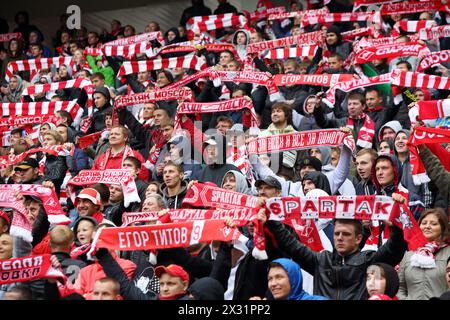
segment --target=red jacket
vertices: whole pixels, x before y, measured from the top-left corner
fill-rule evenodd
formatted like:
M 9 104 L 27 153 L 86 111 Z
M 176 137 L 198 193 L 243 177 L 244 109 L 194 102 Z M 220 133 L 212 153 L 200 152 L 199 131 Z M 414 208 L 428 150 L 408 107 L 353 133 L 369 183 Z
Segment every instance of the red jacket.
M 122 167 L 122 160 L 124 155 L 124 151 L 121 152 L 115 155 L 110 154 L 110 156 L 106 165 L 106 169 L 121 169 Z M 146 181 L 148 181 L 149 175 L 149 173 L 147 169 L 144 165 L 145 161 L 141 154 L 135 150 L 133 150 L 133 156 L 140 160 L 141 162 L 141 168 L 139 176 L 139 179 Z M 102 170 L 99 166 L 100 164 L 103 160 L 105 158 L 106 152 L 105 152 L 96 159 L 92 168 L 92 170 Z
M 77 292 L 82 295 L 89 301 L 93 292 L 93 288 L 96 281 L 105 277 L 106 275 L 103 270 L 102 266 L 96 261 L 95 263 L 82 268 L 74 285 L 73 284 L 73 288 Z M 127 275 L 130 280 L 132 279 L 136 266 L 132 261 L 119 258 L 114 252 L 111 252 L 112 255 L 117 262 Z

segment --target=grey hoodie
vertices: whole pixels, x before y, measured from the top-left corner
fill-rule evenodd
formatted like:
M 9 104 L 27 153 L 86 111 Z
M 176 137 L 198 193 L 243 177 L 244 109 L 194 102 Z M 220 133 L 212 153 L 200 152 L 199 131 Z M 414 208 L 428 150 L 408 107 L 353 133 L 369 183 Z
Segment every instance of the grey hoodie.
M 232 173 L 235 177 L 236 181 L 236 192 L 250 195 L 252 194 L 251 190 L 248 185 L 247 181 L 245 177 L 241 172 L 234 170 L 229 170 L 224 176 L 223 180 L 222 178 L 221 186 L 223 186 L 225 178 L 228 173 Z
M 250 33 L 248 30 L 244 29 L 239 29 L 233 34 L 232 43 L 233 44 L 235 45 L 236 49 L 237 52 L 241 60 L 244 60 L 247 55 L 247 47 L 250 42 Z M 247 41 L 245 45 L 238 45 L 237 42 L 237 35 L 240 31 L 241 32 L 245 33 Z
M 18 83 L 17 87 L 15 90 L 11 90 L 10 88 L 10 93 L 6 95 L 3 99 L 3 102 L 9 102 L 14 103 L 21 102 L 22 94 L 24 83 L 23 79 L 18 75 L 11 76 L 17 79 Z

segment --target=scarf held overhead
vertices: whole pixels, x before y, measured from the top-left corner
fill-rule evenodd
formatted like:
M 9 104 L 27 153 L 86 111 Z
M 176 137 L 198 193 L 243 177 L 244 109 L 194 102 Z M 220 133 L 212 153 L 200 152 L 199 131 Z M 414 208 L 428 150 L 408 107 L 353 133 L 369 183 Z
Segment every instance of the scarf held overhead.
M 25 241 L 30 243 L 33 241 L 32 230 L 32 226 L 27 216 L 27 210 L 24 206 L 23 201 L 18 201 L 11 190 L 0 190 L 0 207 L 5 208 L 11 208 L 14 210 L 13 217 L 10 228 L 10 235 L 21 238 Z
M 124 201 L 125 207 L 128 207 L 131 202 L 140 202 L 140 200 L 134 178 L 131 171 L 126 169 L 107 169 L 105 170 L 83 170 L 76 176 L 67 183 L 69 193 L 73 203 L 75 200 L 75 195 L 71 187 L 72 186 L 85 186 L 98 183 L 111 184 L 121 184 L 124 195 Z

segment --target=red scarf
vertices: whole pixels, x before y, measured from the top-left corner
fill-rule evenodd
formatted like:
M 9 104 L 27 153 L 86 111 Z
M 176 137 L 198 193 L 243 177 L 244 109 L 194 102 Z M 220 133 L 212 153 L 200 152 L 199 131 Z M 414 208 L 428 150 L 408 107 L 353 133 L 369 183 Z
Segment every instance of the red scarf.
M 296 11 L 287 12 L 281 13 L 275 13 L 271 14 L 268 16 L 268 20 L 282 20 L 290 18 L 294 18 L 305 14 L 312 14 L 325 13 L 329 12 L 327 7 L 322 7 L 324 8 L 310 10 Z
M 262 10 L 258 10 L 254 12 L 250 13 L 247 12 L 246 16 L 249 21 L 258 21 L 262 19 L 268 18 L 270 16 L 278 14 L 284 14 L 286 10 L 284 6 L 280 6 L 278 7 L 274 7 Z
M 444 25 L 442 26 L 434 27 L 427 29 L 423 29 L 419 31 L 419 36 L 421 40 L 432 40 L 441 38 L 445 38 L 450 36 L 450 26 L 448 25 Z
M 112 148 L 108 148 L 105 152 L 104 156 L 98 166 L 99 171 L 100 170 L 104 170 L 107 169 L 107 166 L 109 158 L 111 155 Z M 125 145 L 124 150 L 118 153 L 122 153 L 123 151 L 123 155 L 121 163 L 123 163 L 124 159 L 125 159 L 130 156 L 134 156 L 133 149 L 131 148 L 127 145 Z
M 124 61 L 118 72 L 118 77 L 125 81 L 125 75 L 133 74 L 145 71 L 165 69 L 178 67 L 190 69 L 202 70 L 207 67 L 205 60 L 195 55 L 189 55 L 187 56 L 177 57 L 158 59 L 150 60 L 128 61 Z
M 59 116 L 49 115 L 32 115 L 28 116 L 20 116 L 4 118 L 0 118 L 0 126 L 4 126 L 19 127 L 26 125 L 49 122 L 56 124 L 60 122 L 61 118 Z
M 375 12 L 376 13 L 368 12 L 370 13 L 362 12 L 355 12 L 333 13 L 321 13 L 323 12 L 315 14 L 305 14 L 301 21 L 301 26 L 304 27 L 311 25 L 317 24 L 321 24 L 338 22 L 361 21 L 372 21 L 376 23 L 381 23 L 381 18 L 379 13 Z
M 322 86 L 326 86 L 330 87 L 342 82 L 354 80 L 353 74 L 322 74 L 318 75 L 288 74 L 276 74 L 273 78 L 275 85 L 279 86 L 294 85 L 305 85 Z
M 190 18 L 187 22 L 186 26 L 188 39 L 191 40 L 194 38 L 194 34 L 195 32 L 199 33 L 212 30 L 221 29 L 227 27 L 235 27 L 242 28 L 247 25 L 247 20 L 245 16 L 234 13 L 224 13 L 226 14 L 221 14 L 205 16 L 195 16 Z
M 373 143 L 373 139 L 375 135 L 375 124 L 373 120 L 367 115 L 363 112 L 362 114 L 355 118 L 353 118 L 349 117 L 347 123 L 347 127 L 352 128 L 350 129 L 354 130 L 354 120 L 359 119 L 364 119 L 364 123 L 360 130 L 358 134 L 358 139 L 357 137 L 356 145 L 363 148 L 371 148 Z
M 8 42 L 13 39 L 20 39 L 22 38 L 22 34 L 20 32 L 16 32 L 14 33 L 10 33 L 0 34 L 0 43 L 3 42 Z
M 438 51 L 432 52 L 424 57 L 423 58 L 420 62 L 416 70 L 418 72 L 425 70 L 434 65 L 450 61 L 450 50 L 441 50 L 443 51 Z
M 191 90 L 187 88 L 182 88 L 178 89 L 164 89 L 123 96 L 121 96 L 115 101 L 114 105 L 119 108 L 127 106 L 140 104 L 159 101 L 176 100 L 180 100 L 193 101 L 193 96 Z
M 346 138 L 352 135 L 347 134 L 338 129 L 325 129 L 323 130 L 317 130 L 297 132 L 285 134 L 280 134 L 257 138 L 251 141 L 248 145 L 248 154 L 257 153 L 255 154 L 269 153 L 277 151 L 292 151 L 302 149 L 307 149 L 319 146 L 336 146 L 346 143 Z M 351 144 L 347 146 L 351 148 Z
M 2 108 L 0 108 L 0 116 L 5 117 L 12 117 L 26 115 L 54 115 L 58 111 L 63 110 L 68 111 L 71 115 L 73 119 L 80 117 L 83 111 L 78 104 L 74 101 L 54 101 L 50 102 L 37 102 L 15 103 L 1 103 Z
M 74 149 L 69 152 L 66 150 L 64 145 L 54 145 L 56 146 L 51 146 L 47 148 L 34 148 L 24 152 L 18 155 L 10 155 L 0 156 L 0 168 L 5 168 L 5 167 L 19 163 L 32 154 L 39 152 L 43 152 L 51 155 L 58 156 L 66 156 L 73 155 Z
M 60 57 L 33 59 L 18 60 L 16 61 L 10 61 L 7 68 L 5 78 L 8 83 L 14 72 L 23 71 L 33 71 L 45 69 L 50 69 L 51 65 L 56 65 L 54 66 L 59 67 L 64 64 L 73 68 L 74 66 L 74 62 L 71 57 L 58 56 Z
M 415 267 L 424 268 L 436 268 L 435 257 L 438 251 L 448 246 L 447 242 L 441 245 L 436 241 L 426 243 L 423 247 L 418 248 L 415 252 L 411 257 L 410 262 L 411 262 L 411 266 Z
M 381 15 L 404 14 L 416 13 L 420 12 L 437 10 L 444 9 L 444 6 L 436 1 L 432 0 L 433 1 L 420 1 L 412 2 L 414 1 L 409 2 L 389 3 L 383 4 L 381 8 Z
M 124 195 L 124 203 L 126 208 L 133 202 L 140 202 L 140 200 L 134 178 L 130 170 L 126 169 L 107 169 L 103 170 L 81 170 L 78 175 L 68 181 L 67 188 L 69 195 L 74 203 L 76 197 L 74 191 L 72 190 L 72 186 L 85 186 L 98 183 L 113 184 L 121 184 Z
M 215 241 L 221 241 L 226 242 L 235 240 L 239 240 L 242 235 L 237 228 L 230 228 L 226 226 L 223 220 L 204 220 L 200 221 L 191 221 L 179 223 L 148 225 L 150 226 L 123 227 L 111 228 L 102 228 L 101 231 L 96 233 L 90 250 L 88 256 L 95 252 L 96 248 L 104 248 L 127 251 L 134 250 L 149 250 L 185 247 L 203 242 Z
M 420 157 L 416 148 L 418 145 L 425 144 L 429 145 L 431 147 L 437 144 L 443 143 L 450 142 L 450 130 L 445 129 L 433 128 L 429 128 L 420 126 L 415 128 L 408 141 L 408 146 L 410 153 L 410 161 L 411 169 L 413 180 L 416 185 L 429 182 L 430 180 L 426 173 L 424 165 Z M 440 154 L 447 156 L 448 152 L 438 144 L 437 148 L 433 147 L 431 150 L 436 156 L 440 157 Z
M 17 191 L 24 195 L 32 195 L 37 197 L 42 200 L 42 204 L 46 212 L 48 220 L 51 224 L 69 224 L 71 220 L 67 217 L 60 204 L 57 196 L 54 189 L 43 187 L 39 185 L 27 184 L 8 184 L 6 185 L 0 185 L 0 191 L 13 193 Z
M 33 239 L 32 234 L 32 226 L 27 216 L 27 210 L 24 206 L 22 201 L 18 201 L 11 190 L 0 190 L 0 207 L 14 208 L 14 212 L 10 228 L 10 234 L 23 239 L 27 242 L 31 243 Z
M 294 36 L 259 42 L 249 44 L 247 47 L 247 53 L 262 53 L 268 49 L 273 49 L 281 47 L 289 47 L 295 45 L 313 45 L 319 43 L 323 38 L 321 31 L 317 31 L 315 32 L 305 33 L 298 36 Z
M 358 52 L 355 57 L 355 64 L 361 64 L 366 63 L 375 60 L 380 60 L 386 58 L 393 58 L 403 56 L 418 56 L 419 58 L 424 55 L 429 53 L 429 49 L 424 45 L 419 44 L 415 42 L 408 42 L 406 43 L 397 43 L 389 44 L 373 47 L 367 47 Z
M 318 45 L 309 45 L 305 46 L 286 48 L 281 48 L 273 49 L 266 53 L 264 56 L 265 59 L 282 59 L 300 57 L 305 57 L 314 56 L 318 48 Z
M 0 285 L 21 282 L 26 282 L 38 279 L 44 279 L 48 278 L 57 279 L 64 284 L 67 279 L 62 270 L 53 268 L 50 261 L 51 254 L 43 254 L 45 255 L 30 256 L 19 258 L 0 260 Z

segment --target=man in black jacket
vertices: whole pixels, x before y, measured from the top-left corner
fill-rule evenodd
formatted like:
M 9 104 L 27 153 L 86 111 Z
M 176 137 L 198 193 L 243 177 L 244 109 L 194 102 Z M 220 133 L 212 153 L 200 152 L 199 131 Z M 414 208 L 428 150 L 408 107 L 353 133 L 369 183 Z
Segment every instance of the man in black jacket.
M 52 255 L 55 255 L 60 263 L 62 268 L 68 279 L 73 285 L 78 275 L 79 271 L 87 265 L 83 261 L 74 259 L 71 258 L 70 253 L 73 245 L 74 237 L 72 230 L 67 226 L 62 225 L 58 225 L 53 228 L 50 233 L 50 244 Z
M 407 245 L 403 238 L 401 229 L 391 225 L 391 238 L 377 251 L 360 251 L 359 245 L 362 240 L 362 225 L 360 221 L 351 219 L 336 219 L 334 223 L 334 248 L 333 252 L 326 251 L 314 252 L 295 238 L 282 223 L 275 221 L 267 221 L 267 226 L 274 236 L 281 249 L 285 252 L 306 271 L 314 276 L 314 295 L 322 295 L 337 300 L 366 300 L 368 297 L 365 285 L 366 281 L 366 270 L 369 265 L 379 261 L 394 266 L 399 263 L 407 249 Z M 265 223 L 267 219 L 263 210 L 257 215 L 261 222 Z

